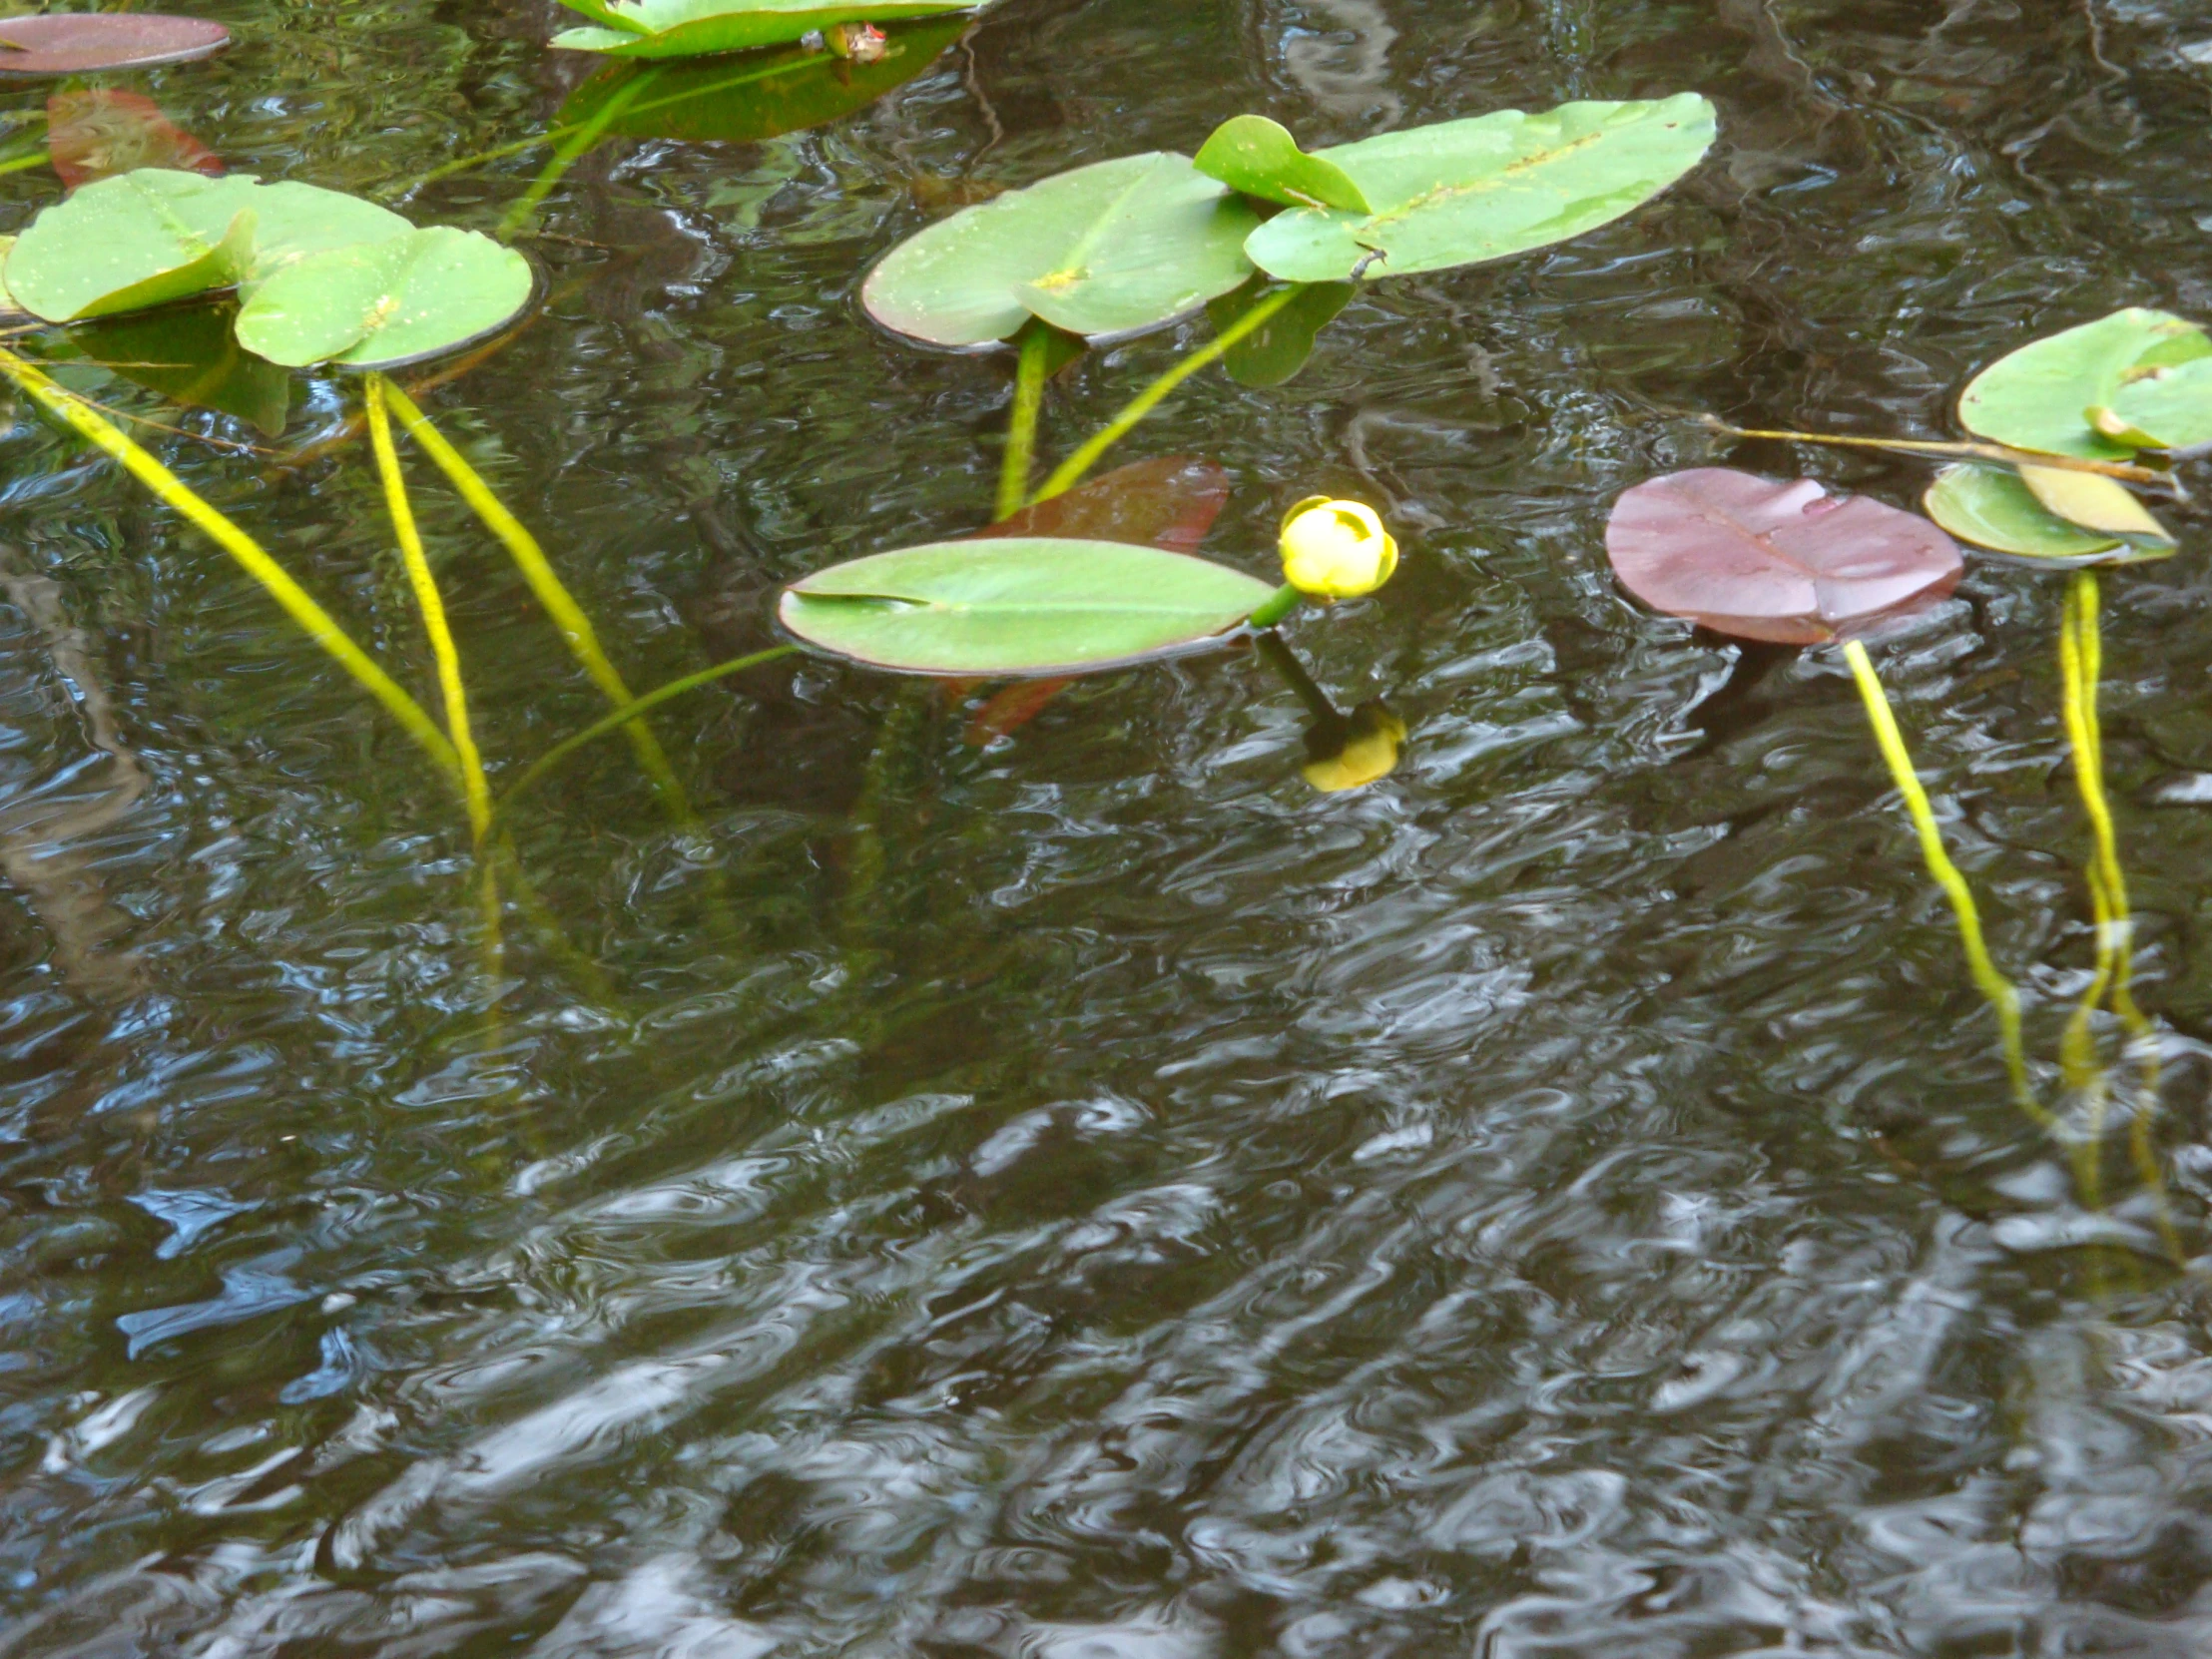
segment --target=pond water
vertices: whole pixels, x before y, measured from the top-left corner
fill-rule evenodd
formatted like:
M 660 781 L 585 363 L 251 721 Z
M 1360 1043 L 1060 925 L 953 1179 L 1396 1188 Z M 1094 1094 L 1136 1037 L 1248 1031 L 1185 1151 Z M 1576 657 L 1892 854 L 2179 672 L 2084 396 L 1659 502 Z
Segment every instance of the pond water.
M 215 550 L 106 464 L 22 412 L 0 441 L 0 865 L 1 1654 L 28 1656 L 1001 1654 L 1076 1659 L 1249 1655 L 2198 1654 L 2212 1642 L 2212 1338 L 2206 1332 L 2212 827 L 2212 513 L 2174 508 L 2185 556 L 2105 579 L 2107 757 L 2163 1074 L 2153 1145 L 2187 1268 L 2176 1267 L 2116 1132 L 2094 1208 L 2069 1158 L 2010 1102 L 1996 1038 L 1835 655 L 1733 646 L 1639 611 L 1611 583 L 1601 533 L 1612 497 L 1655 472 L 1718 458 L 1914 503 L 1925 462 L 1715 442 L 1692 417 L 1942 436 L 1965 375 L 2031 336 L 2135 302 L 2212 315 L 2212 12 L 2197 0 L 1654 1 L 1009 0 L 925 73 L 853 117 L 761 144 L 608 143 L 557 185 L 525 243 L 550 277 L 539 321 L 428 404 L 545 543 L 636 687 L 766 644 L 773 589 L 833 559 L 967 530 L 989 516 L 1010 379 L 1005 360 L 918 352 L 863 320 L 857 280 L 901 237 L 987 191 L 1145 147 L 1188 150 L 1247 108 L 1323 143 L 1493 108 L 1703 90 L 1721 109 L 1722 145 L 1686 183 L 1612 227 L 1527 260 L 1372 286 L 1279 390 L 1200 375 L 1113 456 L 1212 455 L 1236 486 L 1206 550 L 1265 576 L 1277 512 L 1315 490 L 1374 501 L 1405 542 L 1392 587 L 1289 638 L 1341 705 L 1385 698 L 1411 733 L 1394 775 L 1343 796 L 1307 787 L 1299 703 L 1248 653 L 1085 681 L 1005 739 L 968 742 L 975 704 L 806 662 L 703 691 L 657 719 L 704 827 L 673 830 L 617 743 L 587 753 L 514 820 L 545 930 L 510 908 L 505 979 L 487 986 L 460 814 L 402 736 Z M 411 187 L 439 163 L 535 135 L 593 64 L 544 50 L 553 4 L 218 0 L 232 52 L 126 80 L 239 168 L 349 190 L 489 231 L 537 175 L 542 151 Z M 2021 982 L 2041 1087 L 2092 963 L 2084 830 L 2057 713 L 2058 577 L 1976 561 L 1956 594 L 1878 655 L 2004 966 Z M 427 653 L 359 445 L 294 465 L 150 433 L 427 696 Z M 480 736 L 501 780 L 602 709 L 498 550 L 424 466 L 416 499 L 465 652 Z M 1093 354 L 1052 387 L 1041 443 L 1056 458 L 1174 357 L 1173 332 Z M 283 440 L 94 379 L 104 401 L 275 451 L 337 431 L 353 387 L 300 375 Z M 0 229 L 17 228 L 59 188 L 43 168 L 0 178 Z

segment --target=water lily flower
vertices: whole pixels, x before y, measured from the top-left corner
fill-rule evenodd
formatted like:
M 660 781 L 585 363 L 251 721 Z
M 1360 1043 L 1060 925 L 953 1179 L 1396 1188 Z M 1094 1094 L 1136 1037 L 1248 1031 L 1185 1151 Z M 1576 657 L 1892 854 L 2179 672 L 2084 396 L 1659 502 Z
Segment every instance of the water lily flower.
M 1283 522 L 1280 545 L 1284 572 L 1290 584 L 1309 597 L 1326 602 L 1370 594 L 1389 579 L 1397 564 L 1397 545 L 1374 509 L 1361 502 L 1311 496 L 1293 507 Z

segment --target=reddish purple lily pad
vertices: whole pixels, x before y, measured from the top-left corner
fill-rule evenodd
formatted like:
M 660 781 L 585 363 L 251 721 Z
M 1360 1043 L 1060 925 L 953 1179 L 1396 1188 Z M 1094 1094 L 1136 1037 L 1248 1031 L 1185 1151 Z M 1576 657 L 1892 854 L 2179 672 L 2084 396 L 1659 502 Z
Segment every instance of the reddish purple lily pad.
M 158 14 L 114 13 L 53 13 L 0 19 L 0 74 L 52 76 L 153 67 L 209 57 L 229 45 L 230 32 L 220 24 L 200 19 Z
M 1929 520 L 1866 497 L 1833 495 L 1815 480 L 1779 481 L 1725 468 L 1701 468 L 1657 477 L 1626 491 L 1617 501 L 1607 527 L 1607 551 L 1617 577 L 1632 594 L 1654 608 L 1738 638 L 1799 645 L 1824 643 L 1861 631 L 1875 619 L 1948 594 L 1963 564 L 1955 543 Z

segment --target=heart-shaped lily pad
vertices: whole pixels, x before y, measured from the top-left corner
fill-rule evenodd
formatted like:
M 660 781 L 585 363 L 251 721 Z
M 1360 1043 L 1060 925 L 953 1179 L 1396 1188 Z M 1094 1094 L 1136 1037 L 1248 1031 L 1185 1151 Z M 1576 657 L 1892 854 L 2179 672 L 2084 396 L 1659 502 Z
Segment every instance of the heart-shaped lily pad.
M 855 560 L 817 573 L 786 589 L 778 605 L 781 623 L 806 643 L 864 665 L 906 672 L 967 678 L 1064 676 L 1139 663 L 1213 646 L 1272 594 L 1268 585 L 1227 567 L 1176 553 L 1110 541 L 1018 537 L 998 540 L 930 544 Z
M 534 274 L 522 256 L 478 233 L 434 226 L 378 241 L 333 249 L 290 263 L 253 287 L 236 320 L 238 340 L 250 350 L 276 363 L 297 366 L 329 361 L 362 368 L 395 367 L 438 355 L 499 329 L 526 306 L 534 284 Z
M 595 123 L 608 136 L 675 139 L 686 142 L 752 143 L 822 125 L 851 113 L 924 72 L 967 25 L 962 17 L 915 22 L 888 30 L 883 57 L 864 65 L 820 48 L 785 47 L 733 59 L 612 65 L 572 94 L 555 119 L 561 127 L 578 128 Z M 599 114 L 639 80 L 649 80 L 602 123 Z
M 1357 183 L 1334 162 L 1302 151 L 1288 130 L 1266 117 L 1240 114 L 1219 126 L 1192 160 L 1195 168 L 1245 195 L 1287 206 L 1339 210 L 1366 216 L 1375 211 Z
M 1605 535 L 1609 559 L 1622 585 L 1652 607 L 1736 637 L 1790 644 L 1826 643 L 1885 613 L 1949 592 L 1963 567 L 1957 548 L 1936 524 L 1863 496 L 1834 496 L 1813 479 L 1783 482 L 1729 469 L 1703 467 L 1655 478 L 1626 491 L 1615 504 Z
M 1697 94 L 1683 94 L 1659 101 L 1571 103 L 1538 115 L 1512 111 L 1398 131 L 1315 153 L 1344 173 L 1376 210 L 1373 214 L 1302 207 L 1280 214 L 1252 235 L 1244 250 L 1255 265 L 1285 280 L 1320 281 L 1415 273 L 1494 260 L 1575 237 L 1621 217 L 1680 178 L 1703 157 L 1716 135 L 1713 106 Z
M 2212 343 L 2194 323 L 2161 310 L 2132 307 L 2033 341 L 1997 360 L 1970 381 L 1958 401 L 1961 420 L 1975 434 L 2013 447 L 2094 459 L 2125 459 L 2131 447 L 2099 433 L 2091 423 L 2091 409 L 2113 407 L 2125 400 L 2126 389 L 2164 369 L 2212 357 Z
M 261 184 L 249 174 L 215 178 L 167 169 L 144 169 L 91 184 L 41 212 L 10 250 L 5 269 L 6 288 L 24 308 L 48 321 L 71 321 L 137 309 L 265 277 L 288 262 L 329 249 L 406 234 L 414 228 L 398 215 L 353 197 L 298 183 Z
M 186 62 L 211 56 L 229 44 L 230 34 L 222 25 L 201 19 L 165 15 L 114 13 L 56 13 L 0 19 L 0 75 L 67 75 L 142 68 Z
M 1344 308 L 1356 291 L 1352 283 L 1326 282 L 1305 285 L 1284 307 L 1229 347 L 1222 360 L 1225 371 L 1242 385 L 1265 388 L 1287 383 L 1309 360 L 1320 330 Z M 1208 315 L 1217 333 L 1227 330 L 1259 297 L 1267 279 L 1258 277 L 1245 287 L 1208 302 Z
M 2155 545 L 2139 546 L 2074 524 L 2045 508 L 2009 468 L 1965 464 L 1948 466 L 1938 473 L 1924 497 L 1924 507 L 1937 524 L 1957 539 L 1995 552 L 2066 565 L 2115 563 L 2167 556 L 2172 549 Z
M 1094 338 L 1132 334 L 1173 320 L 1245 281 L 1251 269 L 1240 249 L 1259 221 L 1251 206 L 1174 153 L 1150 153 L 1085 166 L 960 212 L 901 243 L 870 274 L 862 289 L 863 305 L 885 327 L 942 346 L 971 346 L 1012 336 L 1034 315 L 1068 332 Z
M 722 54 L 796 42 L 809 33 L 854 22 L 883 23 L 971 10 L 977 0 L 634 0 L 624 5 L 602 0 L 562 0 L 570 8 L 592 19 L 597 26 L 567 30 L 552 39 L 554 47 L 628 57 L 662 59 Z

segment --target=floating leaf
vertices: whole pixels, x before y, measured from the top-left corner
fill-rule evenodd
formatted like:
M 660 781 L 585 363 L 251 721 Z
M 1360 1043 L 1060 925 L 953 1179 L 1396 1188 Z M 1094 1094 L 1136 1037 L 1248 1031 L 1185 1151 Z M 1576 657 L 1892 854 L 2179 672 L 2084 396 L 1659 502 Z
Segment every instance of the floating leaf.
M 1378 211 L 1371 215 L 1299 207 L 1273 218 L 1246 242 L 1252 262 L 1283 280 L 1346 280 L 1358 270 L 1370 276 L 1402 275 L 1493 260 L 1569 239 L 1618 219 L 1680 178 L 1703 157 L 1716 135 L 1713 107 L 1697 94 L 1650 102 L 1577 102 L 1534 116 L 1516 110 L 1399 131 L 1316 153 L 1348 175 Z
M 297 183 L 262 185 L 250 174 L 216 178 L 172 170 L 144 169 L 92 184 L 41 212 L 10 250 L 5 270 L 6 287 L 22 306 L 48 321 L 68 321 L 138 309 L 264 277 L 292 260 L 328 249 L 412 232 L 406 219 L 359 199 Z
M 864 65 L 842 59 L 830 51 L 791 47 L 748 55 L 740 60 L 614 65 L 573 92 L 556 119 L 560 126 L 579 127 L 596 122 L 611 103 L 622 102 L 600 129 L 610 136 L 675 139 L 686 142 L 757 142 L 838 120 L 924 72 L 967 26 L 963 17 L 917 23 L 890 30 L 881 59 Z
M 478 233 L 435 227 L 332 250 L 293 262 L 254 286 L 237 319 L 238 338 L 247 348 L 276 363 L 297 366 L 330 360 L 361 368 L 394 367 L 440 354 L 500 328 L 526 306 L 535 281 L 523 257 Z
M 1285 205 L 1340 210 L 1366 216 L 1375 211 L 1354 180 L 1333 161 L 1303 152 L 1286 128 L 1262 116 L 1240 114 L 1219 126 L 1193 159 L 1194 168 L 1245 195 Z
M 2119 406 L 2124 387 L 2153 371 L 2212 356 L 2212 343 L 2196 325 L 2164 311 L 2131 307 L 2029 343 L 1985 368 L 1969 382 L 1959 400 L 1960 419 L 1970 432 L 2014 447 L 2091 459 L 2125 459 L 2130 448 L 2098 433 L 2091 425 L 2090 409 Z
M 2044 509 L 2010 468 L 1964 464 L 1943 467 L 1926 493 L 1923 503 L 1931 517 L 1950 535 L 1981 548 L 2028 558 L 2083 563 L 2108 561 L 2103 556 L 2119 552 L 2122 558 L 2137 557 L 2122 540 L 2088 531 Z
M 1736 637 L 1790 644 L 1823 643 L 1884 612 L 1949 592 L 1963 566 L 1956 547 L 1937 527 L 1915 515 L 1862 496 L 1832 496 L 1815 480 L 1782 482 L 1729 469 L 1701 468 L 1655 478 L 1626 491 L 1615 504 L 1606 533 L 1608 556 L 1622 585 L 1652 607 Z
M 290 376 L 285 369 L 242 349 L 233 334 L 234 303 L 172 307 L 80 325 L 71 332 L 71 342 L 90 359 L 181 404 L 211 408 L 249 422 L 273 436 L 282 433 L 288 416 Z
M 1287 383 L 1310 358 L 1319 331 L 1345 307 L 1356 289 L 1348 282 L 1324 282 L 1305 285 L 1284 307 L 1230 347 L 1222 359 L 1226 371 L 1242 385 L 1264 388 Z M 1209 319 L 1218 333 L 1227 330 L 1259 296 L 1265 278 L 1258 278 L 1236 291 L 1208 302 Z
M 568 30 L 552 38 L 553 47 L 630 57 L 658 59 L 714 55 L 794 43 L 809 33 L 847 23 L 881 23 L 971 10 L 976 0 L 634 0 L 628 4 L 612 4 L 605 0 L 562 0 L 601 26 Z
M 2122 484 L 2106 476 L 2054 467 L 2023 465 L 2017 471 L 2021 483 L 2040 505 L 2059 518 L 2096 533 L 2172 546 L 2174 538 Z
M 222 25 L 200 19 L 154 14 L 104 13 L 53 13 L 0 20 L 0 74 L 63 75 L 152 67 L 209 57 L 229 44 L 229 33 Z
M 2108 408 L 2091 410 L 2092 421 L 2100 414 L 2111 417 L 2116 429 L 2108 433 L 2121 442 L 2174 451 L 2196 450 L 2212 444 L 2212 355 L 2181 363 L 2140 370 L 2125 379 Z
M 974 533 L 970 539 L 1005 537 L 1045 537 L 1122 542 L 1182 553 L 1194 552 L 1228 500 L 1230 484 L 1227 472 L 1215 462 L 1195 457 L 1170 455 L 1124 465 Z
M 931 544 L 855 560 L 815 574 L 785 590 L 778 608 L 783 626 L 811 645 L 869 666 L 924 674 L 986 678 L 1067 675 L 1123 666 L 1204 648 L 1241 622 L 1273 592 L 1267 584 L 1218 564 L 1156 549 L 1098 540 L 1011 538 L 993 541 Z
M 1033 315 L 1069 332 L 1094 337 L 1134 333 L 1173 320 L 1244 281 L 1251 272 L 1240 248 L 1259 221 L 1250 206 L 1173 153 L 1149 153 L 1086 166 L 963 210 L 900 244 L 871 272 L 862 289 L 863 305 L 884 326 L 938 345 L 967 346 L 1010 337 Z
M 71 190 L 141 168 L 159 168 L 220 177 L 226 170 L 220 158 L 200 141 L 171 122 L 151 99 L 125 90 L 95 89 L 53 94 L 48 100 L 48 149 L 51 163 L 65 186 Z

